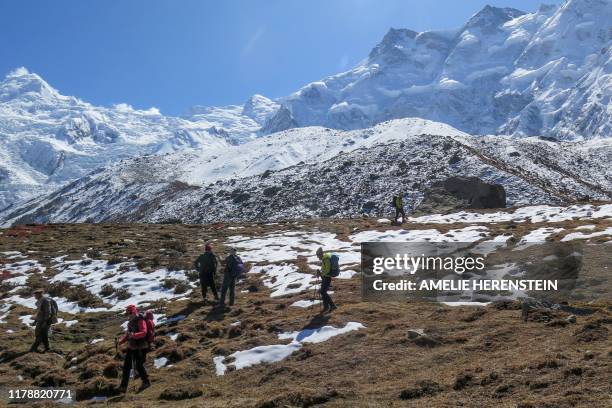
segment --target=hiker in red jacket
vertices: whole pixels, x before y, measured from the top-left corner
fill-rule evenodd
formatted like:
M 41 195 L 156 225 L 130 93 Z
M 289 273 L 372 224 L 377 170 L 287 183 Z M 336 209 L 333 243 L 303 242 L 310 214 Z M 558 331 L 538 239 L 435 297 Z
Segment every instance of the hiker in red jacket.
M 135 305 L 129 305 L 126 309 L 126 313 L 129 317 L 126 334 L 120 339 L 120 344 L 127 342 L 127 348 L 123 368 L 122 379 L 120 387 L 120 392 L 126 392 L 131 371 L 133 364 L 142 381 L 142 383 L 138 391 L 142 391 L 150 386 L 150 382 L 146 371 L 144 367 L 146 352 L 149 346 L 147 339 L 147 324 L 144 316 L 139 314 Z

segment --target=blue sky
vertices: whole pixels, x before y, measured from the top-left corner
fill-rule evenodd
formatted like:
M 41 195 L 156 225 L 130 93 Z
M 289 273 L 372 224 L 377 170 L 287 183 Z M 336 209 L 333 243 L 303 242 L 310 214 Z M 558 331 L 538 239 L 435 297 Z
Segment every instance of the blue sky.
M 63 94 L 77 96 L 99 106 L 125 102 L 139 108 L 158 107 L 164 114 L 179 115 L 192 105 L 220 105 L 241 103 L 256 92 L 273 98 L 289 94 L 308 82 L 345 70 L 364 58 L 390 27 L 422 30 L 458 27 L 486 4 L 513 7 L 528 11 L 536 10 L 542 1 L 522 0 L 300 0 L 220 0 L 216 1 L 200 0 L 104 0 L 0 1 L 0 77 L 21 65 L 39 74 Z

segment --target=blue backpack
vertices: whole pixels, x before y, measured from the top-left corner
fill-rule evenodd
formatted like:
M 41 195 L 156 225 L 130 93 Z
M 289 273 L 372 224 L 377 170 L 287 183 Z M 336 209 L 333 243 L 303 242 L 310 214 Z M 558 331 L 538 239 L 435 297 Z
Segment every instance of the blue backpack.
M 329 276 L 332 277 L 338 277 L 340 272 L 339 260 L 339 256 L 335 254 L 332 254 L 330 258 L 330 271 Z
M 232 271 L 232 275 L 236 277 L 238 277 L 244 274 L 246 269 L 244 264 L 240 257 L 236 256 L 236 262 L 234 270 Z

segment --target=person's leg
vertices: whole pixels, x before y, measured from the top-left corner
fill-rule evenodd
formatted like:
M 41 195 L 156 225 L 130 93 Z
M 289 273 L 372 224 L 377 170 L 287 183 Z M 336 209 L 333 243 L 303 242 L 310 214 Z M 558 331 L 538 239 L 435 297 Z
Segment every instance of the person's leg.
M 34 330 L 35 335 L 35 339 L 33 343 L 30 348 L 31 353 L 32 352 L 36 352 L 42 340 L 41 335 L 41 326 L 42 325 L 38 324 L 35 327 L 35 332 Z
M 522 308 L 522 318 L 525 322 L 528 320 L 530 308 L 530 307 L 528 303 L 529 302 L 523 301 L 521 306 Z
M 44 347 L 44 351 L 49 351 L 50 347 L 49 346 L 49 341 L 48 337 L 50 328 L 50 324 L 45 324 L 47 325 L 43 325 L 42 329 L 41 338 Z
M 207 283 L 204 275 L 200 273 L 199 277 L 201 290 L 202 297 L 204 301 L 206 301 L 207 293 Z
M 210 282 L 210 287 L 216 301 L 217 300 L 218 302 L 219 298 L 218 293 L 216 286 L 215 279 L 214 275 L 211 274 L 209 284 Z
M 227 276 L 228 275 L 224 275 L 222 286 L 220 299 L 219 303 L 220 305 L 224 305 L 225 303 L 225 299 L 226 293 L 229 287 L 229 280 Z
M 332 279 L 331 277 L 327 277 L 326 293 L 328 298 L 328 303 L 330 307 L 330 311 L 331 310 L 337 307 L 336 306 L 334 302 L 332 297 L 327 292 L 330 288 L 331 287 Z
M 405 221 L 405 217 L 406 218 L 405 212 L 403 208 L 401 208 L 400 211 L 402 218 L 402 223 L 406 222 Z
M 397 222 L 399 217 L 399 210 L 396 206 L 395 211 L 395 222 Z
M 135 368 L 139 375 L 144 385 L 145 384 L 149 384 L 149 380 L 148 375 L 144 366 L 145 362 L 146 354 L 141 350 L 135 350 Z
M 122 373 L 122 380 L 120 386 L 122 388 L 127 388 L 132 367 L 133 354 L 133 350 L 129 349 L 127 349 L 125 356 Z
M 229 284 L 229 306 L 234 305 L 235 301 L 235 287 L 236 279 L 234 278 L 233 280 L 232 278 Z
M 323 302 L 323 311 L 327 311 L 331 306 L 331 299 L 327 291 L 328 290 L 331 283 L 331 278 L 329 277 L 322 277 L 321 280 L 321 285 L 320 290 L 321 298 Z

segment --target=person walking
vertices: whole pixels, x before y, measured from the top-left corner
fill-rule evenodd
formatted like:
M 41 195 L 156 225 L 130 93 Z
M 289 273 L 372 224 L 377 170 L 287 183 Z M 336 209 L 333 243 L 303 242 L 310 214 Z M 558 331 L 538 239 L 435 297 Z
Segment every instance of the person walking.
M 399 192 L 397 196 L 395 196 L 393 201 L 395 210 L 395 221 L 397 224 L 400 214 L 402 218 L 402 223 L 404 223 L 406 217 L 405 212 L 403 206 L 403 192 Z
M 229 251 L 230 253 L 225 260 L 225 265 L 221 295 L 219 303 L 219 307 L 225 307 L 225 302 L 226 294 L 229 290 L 229 304 L 230 306 L 234 305 L 235 299 L 235 286 L 236 280 L 244 271 L 244 265 L 240 257 L 236 255 L 236 249 L 232 247 Z
M 319 273 L 321 280 L 320 292 L 323 303 L 323 308 L 322 313 L 331 312 L 338 308 L 337 307 L 328 293 L 328 291 L 331 285 L 332 277 L 332 254 L 328 252 L 324 252 L 321 247 L 317 249 L 316 254 L 318 258 L 321 262 L 321 269 Z
M 211 244 L 205 244 L 205 252 L 198 257 L 195 262 L 195 267 L 199 274 L 202 296 L 205 304 L 208 302 L 207 297 L 207 290 L 210 288 L 215 299 L 218 303 L 219 299 L 215 281 L 215 277 L 218 264 L 217 257 L 213 252 Z
M 38 352 L 38 348 L 42 342 L 44 348 L 42 353 L 50 351 L 49 340 L 49 331 L 52 324 L 57 322 L 57 314 L 58 310 L 57 303 L 51 298 L 44 295 L 42 289 L 34 290 L 34 295 L 36 299 L 36 303 L 37 311 L 34 319 L 35 323 L 35 339 L 29 350 L 31 352 Z
M 121 393 L 126 393 L 131 370 L 133 365 L 142 381 L 139 392 L 147 388 L 151 385 L 146 371 L 144 366 L 146 355 L 149 345 L 147 339 L 147 325 L 145 317 L 139 313 L 135 305 L 129 305 L 126 309 L 126 314 L 128 317 L 127 332 L 118 343 L 122 344 L 127 342 L 127 348 L 124 361 L 122 376 L 122 380 L 119 389 Z

